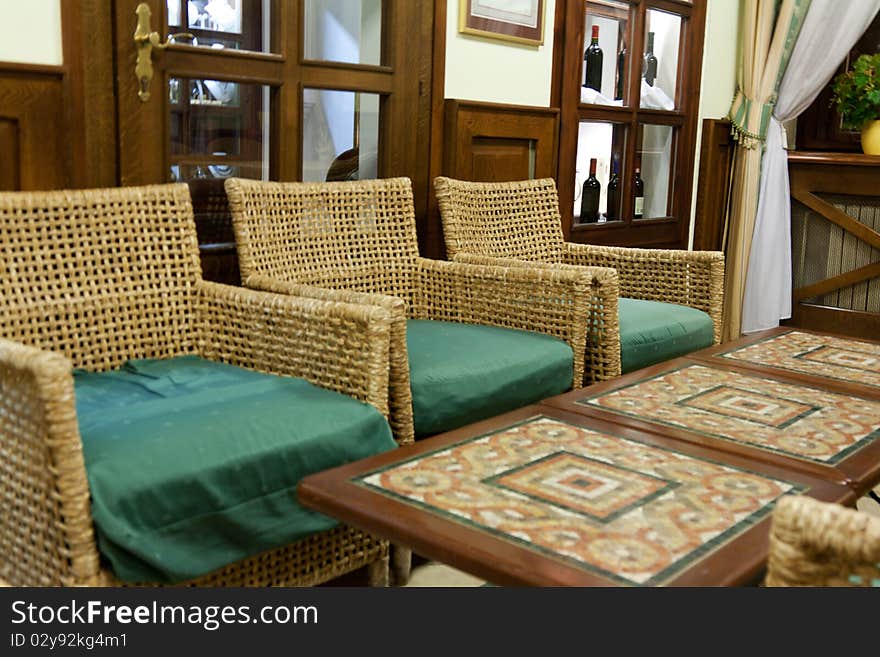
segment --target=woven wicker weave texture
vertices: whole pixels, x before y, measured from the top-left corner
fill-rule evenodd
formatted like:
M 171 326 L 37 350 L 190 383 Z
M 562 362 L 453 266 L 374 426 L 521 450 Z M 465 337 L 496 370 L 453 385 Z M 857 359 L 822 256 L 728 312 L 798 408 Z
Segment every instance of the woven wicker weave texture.
M 407 177 L 390 179 L 331 183 L 283 183 L 230 179 L 226 182 L 244 284 L 258 289 L 382 306 L 393 314 L 389 400 L 392 430 L 400 443 L 413 441 L 412 405 L 406 349 L 406 318 L 419 318 L 494 325 L 547 333 L 565 340 L 575 349 L 574 386 L 579 387 L 582 381 L 589 276 L 578 269 L 534 271 L 522 267 L 478 266 L 419 258 L 411 182 Z
M 858 511 L 800 496 L 781 499 L 774 510 L 766 582 L 767 586 L 867 586 L 880 587 L 880 519 Z
M 533 266 L 554 267 L 568 265 L 587 267 L 592 278 L 589 304 L 590 330 L 585 358 L 586 383 L 592 383 L 620 375 L 620 352 L 617 296 L 687 305 L 707 312 L 713 320 L 716 344 L 720 338 L 724 267 L 723 253 L 718 252 L 697 252 L 609 247 L 564 242 L 556 185 L 553 179 L 547 179 L 494 183 L 480 183 L 437 177 L 435 184 L 448 256 L 459 262 L 513 265 L 512 260 L 529 261 Z
M 371 403 L 387 415 L 388 363 L 391 317 L 385 309 L 260 293 L 202 281 L 191 202 L 187 185 L 161 185 L 118 189 L 0 194 L 0 481 L 0 579 L 12 585 L 115 585 L 120 583 L 102 565 L 95 542 L 86 477 L 74 403 L 72 367 L 105 371 L 133 358 L 160 358 L 189 353 L 271 373 L 294 375 Z M 340 527 L 232 565 L 189 584 L 259 585 L 263 584 L 312 585 L 368 564 L 377 582 L 387 577 L 388 544 L 356 530 Z

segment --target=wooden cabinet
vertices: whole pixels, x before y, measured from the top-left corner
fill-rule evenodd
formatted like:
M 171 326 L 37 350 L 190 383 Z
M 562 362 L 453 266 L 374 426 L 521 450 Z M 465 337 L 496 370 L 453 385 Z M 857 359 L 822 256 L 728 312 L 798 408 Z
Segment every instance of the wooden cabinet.
M 628 246 L 687 247 L 706 6 L 705 0 L 559 0 L 553 90 L 561 111 L 558 180 L 563 227 L 568 240 L 579 242 Z M 579 215 L 581 187 L 595 161 L 600 189 L 599 220 L 588 224 Z M 602 53 L 601 82 L 588 81 L 585 51 L 595 36 Z M 637 193 L 639 177 L 645 192 Z M 616 173 L 617 188 L 610 184 Z

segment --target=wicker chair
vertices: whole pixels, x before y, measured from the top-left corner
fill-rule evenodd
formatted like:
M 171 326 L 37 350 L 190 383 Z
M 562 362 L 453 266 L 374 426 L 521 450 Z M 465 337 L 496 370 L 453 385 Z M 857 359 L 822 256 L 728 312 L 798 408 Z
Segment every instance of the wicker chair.
M 377 305 L 392 313 L 389 404 L 391 429 L 400 444 L 414 441 L 413 415 L 406 341 L 406 319 L 429 319 L 515 328 L 548 334 L 565 340 L 574 349 L 574 387 L 581 387 L 588 292 L 599 284 L 587 272 L 575 268 L 536 271 L 520 267 L 478 266 L 419 258 L 411 183 L 407 177 L 390 179 L 324 183 L 280 183 L 228 178 L 226 187 L 232 213 L 243 283 L 248 287 L 320 299 Z
M 781 499 L 774 510 L 770 539 L 770 547 L 766 586 L 867 586 L 880 587 L 880 519 L 858 511 L 800 496 L 793 496 Z
M 383 308 L 269 294 L 202 281 L 189 189 L 183 184 L 100 190 L 0 194 L 0 494 L 0 581 L 12 585 L 121 585 L 99 556 L 74 399 L 73 367 L 99 371 L 115 369 L 130 358 L 165 358 L 189 354 L 269 373 L 296 376 L 367 402 L 387 414 L 389 315 Z M 374 584 L 387 581 L 388 544 L 351 527 L 341 526 L 227 566 L 184 584 L 189 586 L 312 585 L 368 565 Z
M 720 340 L 724 268 L 723 254 L 719 252 L 693 252 L 677 250 L 654 250 L 578 244 L 564 241 L 555 180 L 548 179 L 495 183 L 480 183 L 437 177 L 435 183 L 448 257 L 458 262 L 502 266 L 530 261 L 532 267 L 554 267 L 560 264 L 588 266 L 596 283 L 588 311 L 591 319 L 585 359 L 586 384 L 611 378 L 621 373 L 620 342 L 618 319 L 618 297 L 664 302 L 687 306 L 706 312 L 713 322 L 715 344 Z

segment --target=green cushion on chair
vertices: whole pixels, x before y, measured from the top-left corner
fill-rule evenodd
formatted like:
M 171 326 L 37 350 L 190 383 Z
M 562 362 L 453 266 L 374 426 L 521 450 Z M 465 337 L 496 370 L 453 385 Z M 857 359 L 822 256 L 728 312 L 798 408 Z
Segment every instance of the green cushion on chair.
M 622 373 L 626 373 L 713 345 L 714 341 L 713 322 L 706 312 L 676 304 L 625 298 L 619 298 L 619 323 Z
M 407 341 L 416 436 L 421 437 L 449 430 L 517 408 L 566 391 L 571 387 L 573 374 L 572 348 L 562 340 L 545 334 L 490 326 L 426 320 L 408 320 L 407 325 Z
M 174 582 L 193 578 L 265 550 L 289 544 L 312 533 L 334 527 L 336 521 L 299 505 L 296 495 L 297 482 L 305 475 L 395 448 L 386 419 L 374 407 L 299 379 L 273 376 L 184 355 L 173 359 L 129 361 L 120 370 L 98 373 L 75 371 L 76 404 L 100 552 L 109 560 L 116 575 L 124 581 Z

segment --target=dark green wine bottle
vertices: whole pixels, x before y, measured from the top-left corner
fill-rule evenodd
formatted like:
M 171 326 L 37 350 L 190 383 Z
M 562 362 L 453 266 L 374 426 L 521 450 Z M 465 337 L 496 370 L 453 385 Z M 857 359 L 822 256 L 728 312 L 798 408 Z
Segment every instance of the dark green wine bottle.
M 583 86 L 591 88 L 601 93 L 603 58 L 602 51 L 598 44 L 599 34 L 599 25 L 593 25 L 592 30 L 591 45 L 585 50 L 584 57 L 584 81 Z
M 594 223 L 599 221 L 599 202 L 601 186 L 596 177 L 597 158 L 590 159 L 590 176 L 583 182 L 581 201 L 580 221 L 583 223 Z

